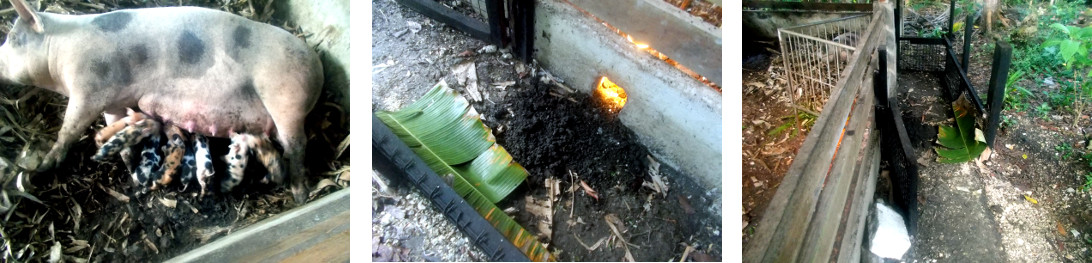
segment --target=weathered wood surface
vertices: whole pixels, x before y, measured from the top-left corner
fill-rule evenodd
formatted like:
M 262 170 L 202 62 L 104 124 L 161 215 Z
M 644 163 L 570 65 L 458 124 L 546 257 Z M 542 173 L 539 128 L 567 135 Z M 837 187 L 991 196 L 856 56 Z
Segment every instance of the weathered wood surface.
M 879 44 L 884 42 L 894 33 L 884 30 L 885 24 L 891 23 L 892 9 L 877 8 L 864 36 L 865 44 L 853 56 L 847 70 L 843 72 L 835 89 L 797 155 L 760 221 L 755 235 L 745 251 L 744 260 L 748 262 L 798 262 L 831 261 L 834 251 L 844 251 L 843 246 L 834 242 L 846 232 L 859 230 L 859 222 L 850 224 L 842 220 L 860 221 L 863 217 L 856 213 L 866 212 L 868 208 L 856 209 L 850 208 L 853 213 L 845 213 L 847 204 L 858 205 L 862 202 L 871 203 L 861 198 L 864 194 L 855 191 L 868 190 L 874 182 L 875 172 L 880 167 L 871 165 L 878 159 L 876 152 L 874 104 L 875 100 L 872 87 L 871 74 L 874 68 L 873 54 Z M 855 240 L 841 240 L 839 242 L 858 242 Z M 859 253 L 850 248 L 849 254 Z
M 722 53 L 722 38 L 720 29 L 706 23 L 699 18 L 690 15 L 684 11 L 661 0 L 615 0 L 611 1 L 593 0 L 568 0 L 572 5 L 584 10 L 634 38 L 636 42 L 646 43 L 652 48 L 666 55 L 677 62 L 722 87 L 722 67 L 720 58 Z
M 349 189 L 345 188 L 308 204 L 272 217 L 169 260 L 166 262 L 349 262 L 349 247 L 350 219 Z
M 865 162 L 864 157 L 869 157 L 868 153 L 876 146 L 871 139 L 875 134 L 875 118 L 873 84 L 871 70 L 867 70 L 863 76 L 857 96 L 841 139 L 842 143 L 837 152 L 826 182 L 819 186 L 822 190 L 816 207 L 815 220 L 808 222 L 810 226 L 804 236 L 804 242 L 801 248 L 802 252 L 801 261 L 806 262 L 828 261 L 835 244 L 835 239 L 840 236 L 839 226 L 843 223 L 843 215 L 847 200 L 855 194 L 851 187 L 858 178 L 859 173 L 855 172 Z
M 853 197 L 847 203 L 848 209 L 843 216 L 842 234 L 838 246 L 837 262 L 843 263 L 856 262 L 860 261 L 867 217 L 870 213 L 874 196 L 876 183 L 878 179 L 881 157 L 880 147 L 871 147 L 870 151 L 863 161 L 858 172 L 858 179 L 854 188 Z M 880 141 L 877 133 L 871 140 L 870 144 L 878 145 Z
M 866 169 L 861 170 L 859 174 L 865 176 L 857 182 L 854 198 L 845 216 L 849 218 L 844 223 L 843 233 L 838 256 L 836 261 L 840 263 L 860 262 L 865 230 L 865 221 L 871 210 L 880 167 L 881 155 L 880 147 L 872 147 L 871 162 Z M 884 27 L 886 38 L 883 43 L 883 49 L 877 51 L 886 54 L 886 59 L 877 59 L 881 64 L 878 69 L 884 70 L 881 81 L 876 83 L 881 86 L 872 90 L 878 90 L 885 95 L 876 99 L 884 100 L 897 89 L 897 66 L 895 56 L 897 47 L 893 16 L 888 18 L 888 22 Z M 869 139 L 874 144 L 880 144 L 879 133 Z M 893 13 L 892 6 L 885 6 L 885 12 Z M 877 100 L 876 104 L 883 103 Z M 895 134 L 885 136 L 897 136 Z
M 873 11 L 873 5 L 868 3 L 861 4 L 855 3 L 837 3 L 815 2 L 796 2 L 774 1 L 743 1 L 743 7 L 746 9 L 770 9 L 771 11 L 782 10 L 803 10 L 826 11 Z

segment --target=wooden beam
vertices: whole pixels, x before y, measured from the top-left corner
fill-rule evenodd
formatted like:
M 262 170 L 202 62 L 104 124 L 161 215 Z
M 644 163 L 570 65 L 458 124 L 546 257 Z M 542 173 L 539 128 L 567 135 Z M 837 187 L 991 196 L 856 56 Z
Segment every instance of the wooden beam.
M 872 4 L 836 3 L 806 2 L 794 2 L 772 1 L 753 1 L 749 0 L 743 2 L 744 9 L 768 9 L 776 11 L 777 10 L 804 10 L 827 11 L 862 11 L 866 12 L 874 10 Z
M 829 261 L 837 237 L 841 236 L 839 227 L 844 220 L 843 215 L 848 198 L 853 195 L 851 191 L 853 182 L 858 180 L 859 173 L 855 173 L 863 162 L 863 157 L 868 156 L 871 149 L 877 146 L 870 140 L 875 130 L 874 121 L 875 114 L 874 105 L 875 97 L 873 93 L 873 66 L 869 65 L 862 77 L 859 92 L 854 100 L 855 104 L 849 117 L 849 123 L 845 126 L 840 146 L 830 171 L 825 175 L 829 178 L 824 184 L 815 186 L 822 191 L 815 209 L 815 214 L 804 236 L 800 260 L 804 262 L 812 262 Z M 869 58 L 872 52 L 868 52 Z
M 350 228 L 349 189 L 345 188 L 305 205 L 267 219 L 169 260 L 166 262 L 278 262 L 293 258 L 304 257 L 317 262 L 347 262 L 349 257 L 348 240 Z
M 722 41 L 720 29 L 706 23 L 699 18 L 692 16 L 684 11 L 661 0 L 616 0 L 612 1 L 592 0 L 568 0 L 570 3 L 612 26 L 633 37 L 635 42 L 644 43 L 700 75 L 705 77 L 719 86 L 723 86 L 721 65 Z
M 850 201 L 853 203 L 849 205 L 847 216 L 841 237 L 842 238 L 837 257 L 837 262 L 842 263 L 859 262 L 863 244 L 865 223 L 870 212 L 874 197 L 875 187 L 879 172 L 881 157 L 881 152 L 879 147 L 872 147 L 871 151 L 865 163 L 856 186 L 855 195 Z M 871 144 L 879 144 L 879 131 L 874 137 L 873 135 Z

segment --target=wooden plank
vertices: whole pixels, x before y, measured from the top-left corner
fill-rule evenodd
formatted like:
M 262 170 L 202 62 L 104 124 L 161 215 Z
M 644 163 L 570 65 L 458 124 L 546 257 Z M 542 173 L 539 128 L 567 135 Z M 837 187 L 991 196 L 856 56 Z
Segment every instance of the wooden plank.
M 836 261 L 841 263 L 860 262 L 863 249 L 866 221 L 872 209 L 876 185 L 878 179 L 880 164 L 882 157 L 879 145 L 881 133 L 886 131 L 879 131 L 872 140 L 877 147 L 873 149 L 870 167 L 864 171 L 867 175 L 858 187 L 858 194 L 850 208 L 849 215 L 856 217 L 845 225 L 845 231 L 842 242 L 840 252 Z M 878 98 L 877 104 L 888 102 L 892 94 L 897 94 L 897 62 L 895 58 L 897 49 L 894 8 L 891 4 L 885 4 L 882 11 L 888 15 L 884 27 L 886 38 L 883 42 L 886 49 L 878 51 L 886 54 L 886 59 L 878 59 L 886 65 L 880 66 L 883 81 L 877 83 L 882 86 L 872 89 L 888 95 Z M 882 134 L 882 136 L 899 136 L 899 134 Z M 886 118 L 890 116 L 877 116 L 874 118 Z
M 169 260 L 167 262 L 279 262 L 294 258 L 306 258 L 310 261 L 319 262 L 348 262 L 349 250 L 341 244 L 347 244 L 350 228 L 349 189 L 345 188 L 305 205 L 272 217 Z
M 849 76 L 861 76 L 865 70 L 868 56 L 855 51 L 848 68 L 852 69 L 843 73 L 829 101 L 825 106 L 800 150 L 760 221 L 756 234 L 746 250 L 744 259 L 748 261 L 771 261 L 784 262 L 796 260 L 806 229 L 814 211 L 819 195 L 818 191 L 803 189 L 812 189 L 823 184 L 852 106 L 860 87 L 861 78 L 853 78 Z M 871 50 L 875 48 L 880 34 L 875 33 L 880 24 L 881 13 L 875 12 L 864 38 L 866 42 L 861 50 Z
M 720 86 L 723 86 L 721 65 L 722 41 L 720 30 L 689 14 L 684 11 L 661 0 L 616 0 L 612 1 L 592 0 L 567 0 L 576 7 L 584 10 L 634 38 L 635 42 L 646 43 L 652 48 L 666 55 L 677 62 Z
M 867 218 L 872 208 L 876 184 L 878 177 L 882 153 L 879 146 L 881 136 L 898 136 L 898 134 L 880 134 L 886 132 L 887 131 L 877 131 L 871 139 L 876 146 L 871 153 L 871 162 L 868 169 L 862 171 L 866 175 L 857 186 L 857 195 L 850 206 L 849 215 L 854 217 L 847 222 L 836 261 L 840 263 L 860 262 Z M 896 94 L 897 74 L 897 62 L 894 58 L 896 53 L 896 40 L 893 5 L 888 4 L 883 6 L 883 11 L 888 15 L 884 27 L 886 38 L 883 42 L 885 49 L 879 51 L 887 55 L 885 59 L 877 59 L 886 65 L 878 67 L 883 70 L 882 81 L 878 83 L 882 87 L 874 87 L 875 90 L 888 95 L 879 97 L 878 105 L 888 101 L 889 94 Z M 890 116 L 875 116 L 875 118 L 886 118 Z
M 863 243 L 865 223 L 870 211 L 874 196 L 876 182 L 878 178 L 881 158 L 878 136 L 874 136 L 871 140 L 876 147 L 872 147 L 868 161 L 867 168 L 862 170 L 863 176 L 859 182 L 856 189 L 857 196 L 853 198 L 849 213 L 852 218 L 846 223 L 842 242 L 840 246 L 837 262 L 844 263 L 855 262 L 859 262 Z
M 843 145 L 839 148 L 833 165 L 827 176 L 828 180 L 822 186 L 822 192 L 818 201 L 815 214 L 805 235 L 802 250 L 801 261 L 808 262 L 828 261 L 835 244 L 835 239 L 839 236 L 839 226 L 841 225 L 847 199 L 853 194 L 850 192 L 852 183 L 857 180 L 858 173 L 853 172 L 858 169 L 870 146 L 868 139 L 874 129 L 874 109 L 873 76 L 872 72 L 875 67 L 870 65 L 864 72 L 863 79 L 850 116 L 841 140 Z M 872 58 L 870 64 L 875 64 L 876 59 Z
M 873 4 L 839 3 L 805 2 L 764 1 L 749 1 L 743 1 L 743 9 L 759 9 L 782 10 L 803 10 L 826 11 L 873 11 Z

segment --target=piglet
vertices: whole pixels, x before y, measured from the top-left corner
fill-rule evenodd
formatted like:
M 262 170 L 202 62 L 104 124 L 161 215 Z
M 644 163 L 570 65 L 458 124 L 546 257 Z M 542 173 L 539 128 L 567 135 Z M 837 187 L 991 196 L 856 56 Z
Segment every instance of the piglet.
M 191 133 L 212 137 L 227 137 L 234 133 L 260 134 L 274 138 L 284 151 L 285 168 L 297 203 L 305 203 L 307 196 L 303 163 L 306 144 L 304 121 L 319 97 L 323 83 L 323 70 L 317 54 L 297 37 L 279 28 L 220 11 L 193 7 L 173 7 L 123 10 L 93 15 L 63 15 L 34 11 L 22 0 L 10 0 L 18 17 L 0 49 L 0 79 L 8 83 L 37 86 L 67 96 L 69 100 L 57 140 L 37 170 L 42 171 L 52 169 L 64 160 L 69 148 L 101 113 L 109 124 L 124 116 L 126 108 L 135 108 L 165 125 L 176 125 Z

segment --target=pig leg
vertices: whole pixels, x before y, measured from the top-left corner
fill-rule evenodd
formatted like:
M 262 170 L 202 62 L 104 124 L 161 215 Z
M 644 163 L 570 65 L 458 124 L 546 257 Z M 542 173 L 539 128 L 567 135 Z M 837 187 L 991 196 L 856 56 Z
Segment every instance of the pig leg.
M 288 172 L 291 185 L 291 190 L 297 204 L 304 204 L 307 200 L 309 191 L 306 184 L 304 161 L 304 155 L 306 147 L 306 141 L 303 130 L 303 119 L 294 122 L 298 124 L 288 127 L 283 127 L 288 129 L 284 129 L 278 126 L 278 139 L 284 149 L 284 170 Z
M 84 102 L 84 98 L 80 96 L 71 96 L 67 106 L 62 126 L 57 140 L 36 171 L 40 172 L 49 170 L 55 167 L 64 160 L 71 144 L 81 137 L 83 133 L 97 117 L 99 113 L 103 111 L 104 106 L 99 103 L 88 103 Z

